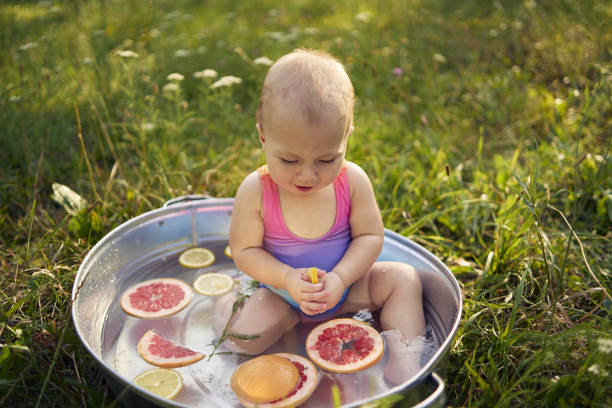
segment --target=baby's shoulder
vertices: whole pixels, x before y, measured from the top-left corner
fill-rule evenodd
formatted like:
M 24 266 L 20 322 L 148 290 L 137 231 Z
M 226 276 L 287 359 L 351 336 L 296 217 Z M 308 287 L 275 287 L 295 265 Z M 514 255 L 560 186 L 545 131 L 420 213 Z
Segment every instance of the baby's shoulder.
M 370 187 L 371 183 L 369 178 L 365 171 L 358 165 L 354 163 L 349 161 L 345 161 L 345 165 L 347 172 L 347 177 L 349 185 L 351 196 L 353 196 L 355 192 L 360 191 L 365 187 Z
M 258 209 L 261 208 L 262 194 L 262 189 L 259 172 L 258 171 L 254 171 L 246 176 L 239 187 L 236 194 L 235 198 L 235 202 L 238 202 L 249 205 L 254 206 Z

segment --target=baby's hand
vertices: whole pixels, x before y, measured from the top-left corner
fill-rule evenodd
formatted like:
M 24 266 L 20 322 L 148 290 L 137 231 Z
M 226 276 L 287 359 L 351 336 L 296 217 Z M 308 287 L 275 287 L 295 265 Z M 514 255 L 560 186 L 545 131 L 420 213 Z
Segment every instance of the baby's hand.
M 345 291 L 345 287 L 344 283 L 340 277 L 335 272 L 326 273 L 321 279 L 324 284 L 324 291 L 330 294 L 329 295 L 326 300 L 327 305 L 325 310 L 333 308 L 340 300 Z
M 290 295 L 299 305 L 301 310 L 308 315 L 312 315 L 320 313 L 326 309 L 327 298 L 329 295 L 327 291 L 323 290 L 324 286 L 320 281 L 326 273 L 319 270 L 317 274 L 320 283 L 315 284 L 311 283 L 309 271 L 310 268 L 299 268 L 290 270 L 285 277 L 285 286 Z

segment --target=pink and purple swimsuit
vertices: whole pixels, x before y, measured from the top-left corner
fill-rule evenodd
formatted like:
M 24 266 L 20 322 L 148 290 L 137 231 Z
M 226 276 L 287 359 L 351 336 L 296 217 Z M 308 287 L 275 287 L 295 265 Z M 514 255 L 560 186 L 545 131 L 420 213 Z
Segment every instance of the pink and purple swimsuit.
M 262 187 L 263 203 L 263 220 L 264 228 L 263 247 L 278 260 L 294 268 L 301 268 L 316 267 L 327 272 L 331 271 L 344 255 L 351 242 L 351 233 L 349 221 L 350 209 L 350 194 L 346 166 L 343 166 L 333 183 L 336 197 L 336 216 L 334 224 L 327 233 L 317 239 L 307 239 L 299 237 L 292 233 L 285 224 L 281 209 L 277 185 L 270 176 L 265 165 L 258 169 Z M 301 311 L 297 303 L 286 290 L 274 288 L 266 285 L 262 285 L 276 293 L 284 299 L 297 310 L 303 320 L 323 320 L 333 317 L 347 296 L 349 288 L 346 289 L 339 303 L 331 309 L 319 314 L 308 316 Z

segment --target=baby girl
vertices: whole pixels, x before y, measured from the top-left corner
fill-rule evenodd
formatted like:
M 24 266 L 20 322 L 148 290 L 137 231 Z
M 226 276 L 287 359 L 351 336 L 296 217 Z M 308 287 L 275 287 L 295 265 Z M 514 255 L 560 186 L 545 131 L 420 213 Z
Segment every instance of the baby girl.
M 240 270 L 262 284 L 250 297 L 236 315 L 230 327 L 231 332 L 259 336 L 249 341 L 233 340 L 229 348 L 250 354 L 260 354 L 298 323 L 327 320 L 337 315 L 366 309 L 379 310 L 382 330 L 398 329 L 401 336 L 386 337 L 389 357 L 384 376 L 395 384 L 405 381 L 415 370 L 402 360 L 401 343 L 424 334 L 425 324 L 422 301 L 422 289 L 418 274 L 410 265 L 397 262 L 376 262 L 382 248 L 384 228 L 370 180 L 358 165 L 345 159 L 348 139 L 353 129 L 354 89 L 341 63 L 326 53 L 300 49 L 281 57 L 270 69 L 265 78 L 257 112 L 257 131 L 267 164 L 249 174 L 240 185 L 235 198 L 230 230 L 230 246 L 233 259 Z M 218 301 L 217 317 L 221 328 L 230 315 L 235 294 Z M 310 283 L 309 267 L 317 267 L 318 283 Z

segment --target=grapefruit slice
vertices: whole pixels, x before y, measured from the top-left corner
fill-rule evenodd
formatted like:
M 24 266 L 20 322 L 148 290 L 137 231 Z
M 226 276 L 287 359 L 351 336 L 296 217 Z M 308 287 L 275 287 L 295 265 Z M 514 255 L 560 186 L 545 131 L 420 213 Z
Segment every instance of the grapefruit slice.
M 191 248 L 185 251 L 179 256 L 178 261 L 180 265 L 186 268 L 194 269 L 201 268 L 211 265 L 215 261 L 215 257 L 213 252 L 206 248 L 194 247 L 196 248 Z
M 128 314 L 136 317 L 149 319 L 167 317 L 180 311 L 190 303 L 193 295 L 190 286 L 180 280 L 171 278 L 161 278 L 145 281 L 137 284 L 125 291 L 121 298 L 120 304 L 124 311 Z
M 212 296 L 216 296 L 227 293 L 234 286 L 234 280 L 228 275 L 221 273 L 207 273 L 197 278 L 193 285 L 196 292 L 197 292 L 203 295 Z
M 338 373 L 349 373 L 359 371 L 369 367 L 375 363 L 382 357 L 384 350 L 384 344 L 382 336 L 372 327 L 362 322 L 348 318 L 342 318 L 328 321 L 317 326 L 308 334 L 306 341 L 306 351 L 311 360 L 317 365 L 326 371 Z
M 276 354 L 258 357 L 270 357 L 281 358 L 289 362 L 297 369 L 298 375 L 297 381 L 293 387 L 280 398 L 270 400 L 270 395 L 264 396 L 267 401 L 261 402 L 256 402 L 251 399 L 239 388 L 235 389 L 234 376 L 240 367 L 237 369 L 232 377 L 232 388 L 237 395 L 241 403 L 247 408 L 285 408 L 298 406 L 305 402 L 311 396 L 318 384 L 318 373 L 314 364 L 307 359 L 301 356 L 289 353 L 276 353 Z M 270 365 L 262 364 L 257 371 L 251 371 L 248 375 L 265 377 L 276 370 L 274 364 Z M 288 390 L 285 387 L 283 391 Z
M 182 376 L 177 372 L 173 370 L 164 368 L 156 368 L 144 372 L 135 377 L 133 381 L 135 384 L 163 398 L 170 399 L 174 398 L 179 393 L 183 386 Z
M 143 335 L 138 343 L 138 352 L 143 359 L 150 364 L 160 367 L 172 368 L 185 366 L 196 362 L 204 358 L 205 354 L 191 350 L 191 349 L 178 345 L 163 337 L 153 330 L 149 330 Z

